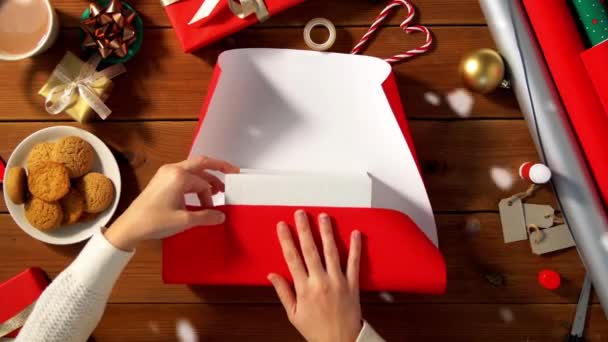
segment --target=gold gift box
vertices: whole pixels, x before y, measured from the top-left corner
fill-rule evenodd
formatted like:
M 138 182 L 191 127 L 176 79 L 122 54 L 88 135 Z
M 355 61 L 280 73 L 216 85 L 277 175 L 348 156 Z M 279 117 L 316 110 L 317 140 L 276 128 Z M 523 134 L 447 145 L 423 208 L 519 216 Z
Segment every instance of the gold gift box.
M 81 123 L 87 122 L 94 116 L 94 112 L 90 106 L 78 94 L 78 89 L 72 98 L 70 103 L 64 111 L 75 120 Z M 72 53 L 68 51 L 59 64 L 64 68 L 67 75 L 71 79 L 75 79 L 79 74 L 81 69 L 85 63 Z M 103 76 L 94 81 L 89 86 L 99 97 L 104 103 L 109 96 L 112 86 L 112 81 Z M 38 94 L 46 98 L 53 88 L 66 84 L 59 79 L 53 73 L 48 81 L 40 90 Z

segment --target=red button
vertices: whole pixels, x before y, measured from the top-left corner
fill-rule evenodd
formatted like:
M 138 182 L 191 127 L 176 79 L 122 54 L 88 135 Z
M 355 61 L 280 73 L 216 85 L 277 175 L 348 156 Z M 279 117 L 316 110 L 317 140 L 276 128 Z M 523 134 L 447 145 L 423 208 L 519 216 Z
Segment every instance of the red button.
M 541 286 L 549 290 L 555 290 L 559 288 L 561 284 L 561 276 L 555 271 L 546 269 L 539 272 L 538 277 L 538 281 Z

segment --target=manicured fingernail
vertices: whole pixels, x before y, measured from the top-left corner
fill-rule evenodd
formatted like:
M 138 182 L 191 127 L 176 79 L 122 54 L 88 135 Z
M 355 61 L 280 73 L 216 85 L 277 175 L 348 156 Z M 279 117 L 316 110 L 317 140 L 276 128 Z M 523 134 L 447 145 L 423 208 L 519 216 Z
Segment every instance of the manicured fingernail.
M 273 282 L 274 276 L 273 278 L 273 274 L 269 274 L 268 273 L 267 278 L 270 282 Z
M 220 211 L 215 210 L 211 210 L 212 214 L 213 213 L 215 221 L 216 221 L 219 223 L 224 223 L 226 219 L 226 214 Z
M 329 218 L 328 214 L 324 213 L 322 213 L 318 216 L 322 219 L 327 219 Z
M 305 210 L 300 210 L 302 209 L 296 211 L 296 215 L 300 218 L 305 218 L 306 214 L 304 211 Z
M 357 240 L 360 239 L 361 235 L 360 231 L 356 230 L 355 229 L 352 233 L 352 237 Z

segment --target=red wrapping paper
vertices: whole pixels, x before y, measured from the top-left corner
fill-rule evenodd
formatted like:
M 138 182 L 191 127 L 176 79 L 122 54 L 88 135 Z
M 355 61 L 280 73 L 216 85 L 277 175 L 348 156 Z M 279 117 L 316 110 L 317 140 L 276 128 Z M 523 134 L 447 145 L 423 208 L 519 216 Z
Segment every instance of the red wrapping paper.
M 229 205 L 215 208 L 227 213 L 227 221 L 222 225 L 215 227 L 197 227 L 163 240 L 163 281 L 170 284 L 209 285 L 244 285 L 271 286 L 266 276 L 272 271 L 291 279 L 276 236 L 276 224 L 280 221 L 286 221 L 293 228 L 293 213 L 298 209 L 303 209 L 310 215 L 313 232 L 317 233 L 317 245 L 321 246 L 315 217 L 324 211 L 332 217 L 335 237 L 342 261 L 346 260 L 348 243 L 353 229 L 357 229 L 363 233 L 363 248 L 361 261 L 360 284 L 362 290 L 379 291 L 393 291 L 432 294 L 444 294 L 447 284 L 446 263 L 440 251 L 427 237 L 410 217 L 400 212 L 377 208 L 339 208 Z M 415 150 L 398 90 L 395 76 L 392 72 L 381 86 L 410 150 L 402 153 L 411 153 L 416 161 Z M 218 64 L 214 71 L 196 132 L 200 130 L 222 72 Z
M 606 73 L 606 69 L 608 62 L 608 40 L 600 44 L 581 53 L 581 57 L 586 68 L 589 76 L 595 88 L 596 92 L 602 104 L 605 113 L 608 113 L 608 73 Z
M 19 313 L 37 300 L 48 284 L 50 282 L 41 269 L 37 268 L 30 268 L 1 284 L 0 285 L 0 322 L 5 322 Z M 17 332 L 13 332 L 9 337 L 15 337 Z
M 5 166 L 4 161 L 0 159 L 0 183 L 3 183 L 5 174 Z
M 321 246 L 316 217 L 324 211 L 332 217 L 336 242 L 343 264 L 347 259 L 351 231 L 357 229 L 362 232 L 363 239 L 360 276 L 360 286 L 362 290 L 380 290 L 432 294 L 444 294 L 446 286 L 446 265 L 441 253 L 409 217 L 397 211 L 375 208 L 337 208 L 229 205 L 214 208 L 225 212 L 228 220 L 222 225 L 214 227 L 197 227 L 164 240 L 163 245 L 163 279 L 168 284 L 238 285 L 271 286 L 266 276 L 273 271 L 291 280 L 276 234 L 276 224 L 283 219 L 292 229 L 293 237 L 297 236 L 292 214 L 298 209 L 304 209 L 309 215 L 313 233 L 317 241 L 317 246 Z
M 203 19 L 191 25 L 188 24 L 194 15 L 200 7 L 204 0 L 184 0 L 165 7 L 167 14 L 181 44 L 184 51 L 189 53 L 201 48 L 239 31 L 258 22 L 257 16 L 253 14 L 244 19 L 240 19 L 232 13 L 228 5 L 227 1 L 221 1 L 208 18 Z M 304 1 L 305 0 L 265 0 L 268 11 L 271 17 L 279 13 Z
M 605 204 L 608 203 L 608 150 L 605 146 L 608 142 L 608 118 L 597 95 L 592 81 L 589 76 L 581 58 L 581 53 L 586 49 L 566 1 L 552 1 L 549 6 L 546 0 L 523 0 L 528 15 L 563 103 L 591 170 L 593 176 L 603 198 Z

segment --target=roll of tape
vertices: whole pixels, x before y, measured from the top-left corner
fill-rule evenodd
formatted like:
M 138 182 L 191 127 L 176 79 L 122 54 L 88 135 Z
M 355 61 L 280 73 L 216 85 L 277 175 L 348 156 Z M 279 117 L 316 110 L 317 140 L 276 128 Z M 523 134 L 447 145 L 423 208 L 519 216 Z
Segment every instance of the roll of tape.
M 333 23 L 327 19 L 323 18 L 316 18 L 309 21 L 306 25 L 304 29 L 304 40 L 306 44 L 310 49 L 318 51 L 325 51 L 331 48 L 334 44 L 336 40 L 337 32 L 335 27 Z M 312 29 L 319 26 L 325 27 L 329 32 L 329 36 L 326 42 L 320 44 L 313 41 L 311 35 Z

